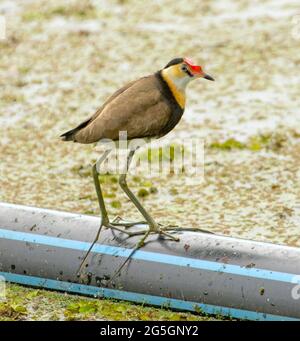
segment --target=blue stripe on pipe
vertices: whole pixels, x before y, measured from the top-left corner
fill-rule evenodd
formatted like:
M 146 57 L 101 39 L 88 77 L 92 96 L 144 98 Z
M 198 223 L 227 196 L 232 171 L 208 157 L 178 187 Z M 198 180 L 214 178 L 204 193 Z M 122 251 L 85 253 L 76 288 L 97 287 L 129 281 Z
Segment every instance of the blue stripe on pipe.
M 55 290 L 81 294 L 97 297 L 101 297 L 114 299 L 118 299 L 163 307 L 196 312 L 202 311 L 202 313 L 209 314 L 227 316 L 240 319 L 274 321 L 299 321 L 299 319 L 290 317 L 239 309 L 212 305 L 176 299 L 172 299 L 163 297 L 123 291 L 114 289 L 102 288 L 80 284 L 72 283 L 37 277 L 10 273 L 4 272 L 0 272 L 0 276 L 2 276 L 9 282 Z
M 138 250 L 132 255 L 132 258 L 138 260 L 168 264 L 177 266 L 188 267 L 217 272 L 256 278 L 278 281 L 282 282 L 293 283 L 293 279 L 297 274 L 286 273 L 257 268 L 254 267 L 250 268 L 218 262 L 197 259 L 146 251 Z M 83 251 L 87 251 L 91 244 L 87 242 L 60 238 L 24 232 L 0 229 L 0 238 L 20 241 L 33 243 L 51 246 L 71 249 Z M 95 244 L 91 252 L 121 257 L 128 257 L 132 254 L 133 249 L 107 245 Z

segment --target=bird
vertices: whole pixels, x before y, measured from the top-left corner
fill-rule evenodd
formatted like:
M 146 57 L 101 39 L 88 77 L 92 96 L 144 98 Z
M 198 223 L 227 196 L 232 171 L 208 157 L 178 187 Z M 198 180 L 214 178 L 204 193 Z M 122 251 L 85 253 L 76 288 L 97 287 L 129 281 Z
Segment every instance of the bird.
M 152 74 L 130 82 L 112 94 L 94 114 L 74 128 L 61 135 L 62 141 L 71 141 L 82 144 L 89 144 L 98 142 L 105 138 L 114 141 L 118 141 L 120 131 L 126 132 L 128 140 L 141 139 L 156 139 L 164 136 L 174 129 L 181 119 L 185 109 L 186 97 L 186 87 L 193 80 L 203 78 L 207 80 L 214 81 L 213 77 L 204 72 L 202 67 L 194 63 L 189 57 L 174 58 L 163 68 Z M 132 148 L 128 152 L 125 172 L 119 176 L 119 185 L 144 218 L 148 229 L 134 232 L 129 230 L 135 223 L 130 223 L 110 221 L 106 208 L 99 179 L 99 168 L 110 152 L 106 150 L 99 160 L 92 167 L 92 172 L 99 205 L 101 213 L 101 224 L 94 242 L 97 241 L 102 227 L 114 229 L 125 233 L 129 236 L 144 235 L 138 245 L 142 245 L 148 236 L 153 233 L 166 236 L 174 240 L 180 240 L 175 236 L 170 234 L 157 223 L 140 202 L 127 185 L 126 176 L 136 149 Z

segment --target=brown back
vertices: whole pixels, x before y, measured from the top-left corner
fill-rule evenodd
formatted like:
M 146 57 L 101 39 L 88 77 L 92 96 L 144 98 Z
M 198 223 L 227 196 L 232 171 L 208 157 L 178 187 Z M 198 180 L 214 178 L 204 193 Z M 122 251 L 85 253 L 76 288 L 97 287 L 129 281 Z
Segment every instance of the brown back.
M 130 83 L 126 85 L 113 94 L 96 112 L 90 119 L 86 121 L 86 125 L 74 134 L 73 140 L 80 143 L 93 143 L 105 138 L 107 139 L 118 140 L 119 135 L 119 131 L 126 131 L 128 139 L 148 137 L 156 137 L 168 122 L 172 113 L 170 107 L 160 91 L 160 86 L 156 77 L 152 75 Z

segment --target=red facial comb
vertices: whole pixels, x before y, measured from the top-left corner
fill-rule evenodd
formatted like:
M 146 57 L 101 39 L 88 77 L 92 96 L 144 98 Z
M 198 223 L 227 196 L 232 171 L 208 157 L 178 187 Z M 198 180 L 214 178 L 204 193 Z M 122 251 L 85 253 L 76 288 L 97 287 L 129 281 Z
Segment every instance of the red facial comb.
M 190 58 L 184 58 L 184 62 L 194 71 L 199 73 L 203 71 L 202 70 L 201 66 L 199 66 L 195 64 L 194 63 Z

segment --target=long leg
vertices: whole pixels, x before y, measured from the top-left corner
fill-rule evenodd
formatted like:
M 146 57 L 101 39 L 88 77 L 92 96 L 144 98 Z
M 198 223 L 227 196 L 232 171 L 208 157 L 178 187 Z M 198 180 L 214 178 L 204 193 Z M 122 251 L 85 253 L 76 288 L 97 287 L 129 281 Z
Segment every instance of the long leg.
M 97 241 L 98 240 L 103 226 L 105 226 L 109 225 L 109 221 L 108 214 L 106 209 L 102 192 L 100 183 L 97 168 L 97 164 L 99 168 L 100 166 L 107 157 L 111 150 L 106 150 L 101 157 L 100 160 L 95 163 L 92 167 L 92 172 L 96 191 L 100 210 L 101 214 L 101 222 L 95 238 L 83 259 L 77 272 L 79 275 L 84 265 L 86 260 L 94 245 Z
M 100 168 L 101 165 L 107 157 L 111 150 L 106 150 L 102 156 L 101 156 L 100 160 L 95 163 L 92 168 L 93 177 L 99 205 L 100 210 L 101 214 L 101 225 L 105 226 L 109 224 L 109 220 L 107 211 L 105 205 L 102 191 L 100 183 L 99 178 L 97 167 Z
M 154 220 L 144 208 L 136 197 L 128 187 L 126 179 L 128 170 L 129 168 L 135 152 L 135 150 L 130 150 L 129 155 L 128 153 L 126 168 L 123 174 L 120 175 L 119 182 L 120 185 L 123 190 L 139 211 L 143 216 L 151 228 L 151 230 L 155 231 L 155 233 L 158 229 L 158 226 Z
M 115 223 L 117 224 L 110 223 L 103 196 L 103 195 L 99 179 L 99 175 L 98 170 L 109 154 L 112 150 L 106 150 L 101 157 L 92 167 L 92 171 L 94 183 L 97 195 L 100 210 L 101 214 L 101 223 L 94 240 L 85 255 L 77 272 L 78 276 L 79 275 L 84 265 L 86 260 L 90 253 L 94 245 L 98 240 L 103 226 L 117 230 L 121 232 L 125 233 L 130 236 L 135 236 L 136 234 L 140 234 L 140 232 L 131 232 L 121 229 L 118 225 L 122 226 L 126 226 L 128 224 L 121 224 Z M 128 226 L 132 226 L 133 224 L 129 223 Z
M 139 211 L 141 213 L 148 224 L 149 228 L 148 229 L 144 234 L 143 238 L 139 241 L 139 246 L 142 246 L 145 240 L 151 232 L 152 233 L 157 233 L 165 235 L 174 240 L 178 241 L 179 239 L 168 233 L 159 228 L 159 226 L 145 209 L 142 205 L 137 198 L 129 188 L 127 184 L 126 178 L 129 167 L 134 155 L 135 151 L 136 150 L 130 150 L 130 151 L 127 158 L 126 169 L 125 168 L 123 175 L 122 173 L 119 179 L 119 183 L 124 192 L 133 203 Z M 138 233 L 142 235 L 142 232 Z

